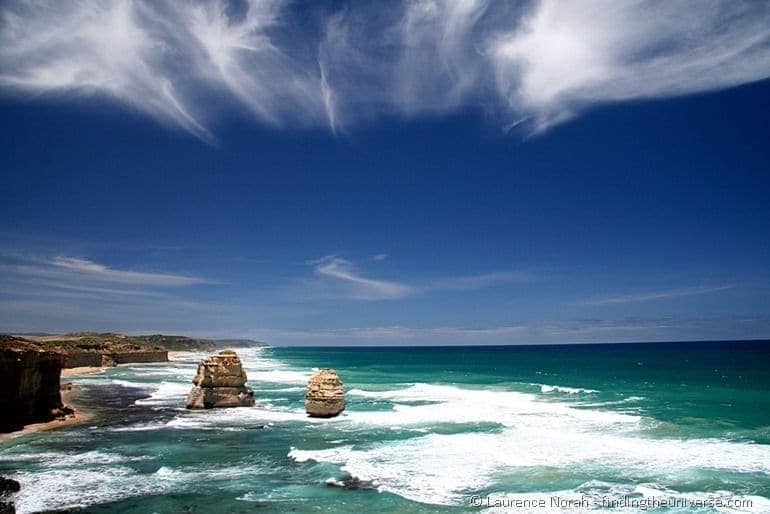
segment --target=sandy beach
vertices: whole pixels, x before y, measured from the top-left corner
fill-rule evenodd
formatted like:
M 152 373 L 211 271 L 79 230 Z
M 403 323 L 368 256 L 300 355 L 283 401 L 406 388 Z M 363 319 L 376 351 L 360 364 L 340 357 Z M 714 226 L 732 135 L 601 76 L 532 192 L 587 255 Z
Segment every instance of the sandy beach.
M 61 378 L 66 378 L 79 375 L 87 374 L 100 372 L 107 368 L 101 367 L 77 367 L 73 368 L 66 368 L 61 370 Z
M 189 354 L 194 352 L 188 351 L 169 351 L 168 354 L 169 361 L 174 361 L 177 356 Z

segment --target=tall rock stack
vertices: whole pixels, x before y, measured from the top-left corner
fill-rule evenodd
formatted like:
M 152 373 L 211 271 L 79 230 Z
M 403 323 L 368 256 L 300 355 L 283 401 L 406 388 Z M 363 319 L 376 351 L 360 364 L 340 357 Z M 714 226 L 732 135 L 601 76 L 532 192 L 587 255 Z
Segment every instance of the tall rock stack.
M 254 405 L 253 391 L 245 385 L 247 378 L 238 355 L 233 350 L 222 350 L 217 354 L 202 359 L 198 367 L 196 375 L 193 380 L 194 386 L 188 396 L 187 409 L 203 409 L 223 407 L 238 407 Z
M 308 383 L 308 388 L 305 400 L 306 412 L 312 417 L 334 417 L 343 411 L 345 407 L 343 384 L 336 371 L 332 369 L 320 369 L 313 374 Z

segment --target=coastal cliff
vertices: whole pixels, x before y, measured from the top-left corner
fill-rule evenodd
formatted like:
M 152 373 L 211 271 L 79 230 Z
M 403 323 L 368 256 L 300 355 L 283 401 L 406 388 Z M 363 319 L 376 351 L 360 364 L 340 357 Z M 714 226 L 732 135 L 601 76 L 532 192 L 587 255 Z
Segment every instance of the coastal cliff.
M 168 351 L 161 349 L 121 349 L 114 351 L 106 348 L 101 350 L 70 350 L 65 352 L 63 368 L 90 367 L 110 367 L 120 364 L 133 363 L 168 362 Z
M 28 339 L 43 348 L 60 352 L 63 356 L 63 368 L 90 367 L 106 367 L 129 363 L 168 362 L 168 349 L 161 346 L 148 344 L 148 339 L 113 333 L 76 332 L 68 334 L 52 336 L 28 336 Z
M 22 339 L 0 335 L 0 410 L 0 432 L 8 432 L 18 430 L 31 423 L 45 422 L 64 417 L 73 412 L 62 404 L 60 389 L 60 377 L 63 361 L 63 355 L 55 351 L 49 351 Z

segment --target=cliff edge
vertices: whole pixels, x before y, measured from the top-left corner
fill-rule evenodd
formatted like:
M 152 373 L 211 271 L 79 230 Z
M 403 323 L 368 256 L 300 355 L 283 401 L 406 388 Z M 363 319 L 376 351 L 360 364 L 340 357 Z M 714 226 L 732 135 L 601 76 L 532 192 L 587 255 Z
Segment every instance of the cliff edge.
M 22 429 L 27 424 L 46 422 L 65 417 L 74 412 L 62 404 L 60 389 L 60 377 L 63 361 L 63 355 L 56 351 L 49 351 L 29 341 L 11 336 L 0 335 L 0 411 L 0 432 L 10 432 Z

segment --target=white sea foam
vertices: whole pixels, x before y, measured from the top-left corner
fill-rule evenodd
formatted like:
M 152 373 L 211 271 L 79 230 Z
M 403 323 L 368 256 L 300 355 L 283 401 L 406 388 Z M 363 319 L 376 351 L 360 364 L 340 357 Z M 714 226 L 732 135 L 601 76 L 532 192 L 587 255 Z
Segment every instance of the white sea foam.
M 238 479 L 265 472 L 264 469 L 253 466 L 233 466 L 225 468 L 203 467 L 176 469 L 163 466 L 153 473 L 147 474 L 140 474 L 127 467 L 121 466 L 101 466 L 94 468 L 72 467 L 66 470 L 54 469 L 36 472 L 20 472 L 13 476 L 23 485 L 15 500 L 18 514 L 54 509 L 74 508 L 120 500 L 134 496 L 161 494 L 172 491 L 178 492 L 192 487 L 206 479 Z
M 200 411 L 186 411 L 176 416 L 165 424 L 164 428 L 170 428 L 190 430 L 222 430 L 226 428 L 246 428 L 273 423 L 299 422 L 304 423 L 328 423 L 336 421 L 308 417 L 304 409 L 283 409 L 275 408 L 267 409 L 256 407 L 242 407 L 240 408 L 220 409 Z M 341 419 L 336 420 L 338 424 Z
M 393 411 L 349 412 L 346 419 L 354 423 L 390 426 L 426 425 L 444 423 L 492 422 L 501 425 L 501 430 L 494 432 L 468 432 L 448 435 L 432 433 L 406 440 L 375 444 L 367 448 L 346 446 L 317 450 L 292 449 L 288 455 L 297 462 L 312 461 L 333 463 L 357 478 L 371 481 L 382 490 L 391 492 L 415 501 L 436 504 L 460 504 L 464 495 L 494 485 L 496 475 L 534 467 L 562 468 L 588 466 L 634 476 L 643 476 L 647 473 L 673 475 L 689 470 L 705 469 L 770 474 L 770 446 L 732 442 L 715 439 L 686 440 L 672 439 L 655 439 L 647 437 L 640 417 L 609 411 L 578 408 L 566 403 L 539 401 L 537 395 L 500 390 L 466 389 L 453 386 L 416 384 L 396 390 L 380 391 L 350 390 L 349 395 L 384 399 L 394 402 Z M 404 404 L 415 401 L 432 402 L 426 405 Z
M 110 382 L 112 384 L 130 388 L 141 388 L 139 389 L 145 388 L 152 387 L 152 385 L 145 382 L 138 382 L 119 379 L 111 379 Z
M 650 507 L 652 501 L 677 502 L 673 512 L 714 512 L 712 509 L 692 507 L 690 502 L 698 502 L 702 505 L 711 502 L 731 500 L 740 502 L 741 507 L 718 507 L 715 512 L 735 514 L 744 513 L 770 513 L 770 499 L 754 495 L 737 495 L 727 491 L 701 491 L 684 493 L 671 489 L 665 489 L 652 485 L 637 485 L 601 483 L 598 487 L 592 480 L 572 490 L 530 493 L 493 493 L 483 500 L 485 505 L 499 505 L 482 510 L 489 514 L 517 512 L 523 514 L 557 514 L 590 512 L 595 513 L 617 513 L 620 509 L 624 512 L 639 514 L 657 509 Z M 553 497 L 574 502 L 569 507 L 552 504 Z M 630 499 L 639 503 L 617 508 L 612 504 L 622 505 Z M 542 502 L 542 506 L 532 505 L 538 501 Z M 511 508 L 512 504 L 519 506 Z
M 117 466 L 115 467 L 83 468 L 68 469 L 65 473 L 60 469 L 52 469 L 35 472 L 19 472 L 13 477 L 21 483 L 21 489 L 15 499 L 16 509 L 19 514 L 48 510 L 73 508 L 112 501 L 126 497 L 163 490 L 158 484 L 147 481 L 138 481 L 134 479 L 135 474 L 130 468 Z
M 432 434 L 407 440 L 376 445 L 369 449 L 357 449 L 347 446 L 311 451 L 292 448 L 288 455 L 297 462 L 313 461 L 339 464 L 341 469 L 362 480 L 372 481 L 381 490 L 391 492 L 415 501 L 436 504 L 460 505 L 465 495 L 495 485 L 495 476 L 501 473 L 524 472 L 532 467 L 555 467 L 590 466 L 618 470 L 619 474 L 635 475 L 656 474 L 675 474 L 694 469 L 716 469 L 733 471 L 770 473 L 770 446 L 743 444 L 716 440 L 656 440 L 609 434 L 600 436 L 573 431 L 566 427 L 559 431 L 539 430 L 534 426 L 508 429 L 501 433 L 467 433 L 447 435 Z
M 537 386 L 539 385 L 542 393 L 547 393 L 556 392 L 570 394 L 591 394 L 599 392 L 599 391 L 592 389 L 571 387 L 555 385 L 537 384 L 531 384 Z
M 312 373 L 308 372 L 289 370 L 272 369 L 270 370 L 261 370 L 247 373 L 249 381 L 267 382 L 285 384 L 307 384 L 307 383 Z
M 294 387 L 281 388 L 271 389 L 264 389 L 268 392 L 273 393 L 283 392 L 281 393 L 298 392 L 304 392 L 306 391 L 306 387 L 298 386 Z
M 136 405 L 163 406 L 168 405 L 173 406 L 184 407 L 185 400 L 192 386 L 188 383 L 183 383 L 166 381 L 162 381 L 151 394 L 148 398 L 136 400 Z
M 629 396 L 618 400 L 596 401 L 595 402 L 589 401 L 585 401 L 578 403 L 582 407 L 604 407 L 616 405 L 622 405 L 626 404 L 635 403 L 646 400 L 646 398 L 641 396 Z
M 131 374 L 139 378 L 155 379 L 160 378 L 166 380 L 176 380 L 189 381 L 195 373 L 195 366 L 176 366 L 174 367 L 166 367 L 144 368 L 133 370 Z
M 111 432 L 136 432 L 157 430 L 162 429 L 167 427 L 166 423 L 158 422 L 152 422 L 148 423 L 140 423 L 128 426 L 112 427 L 105 429 Z
M 154 459 L 150 456 L 128 456 L 117 453 L 108 453 L 94 450 L 80 453 L 50 452 L 38 453 L 10 453 L 0 454 L 0 461 L 15 461 L 34 462 L 47 467 L 57 468 L 75 466 L 100 465 L 133 462 Z
M 469 389 L 453 386 L 418 383 L 404 388 L 386 391 L 367 391 L 356 389 L 349 390 L 348 395 L 377 398 L 391 401 L 394 405 L 392 411 L 349 411 L 348 416 L 351 421 L 379 425 L 402 425 L 452 423 L 475 423 L 486 422 L 512 426 L 536 419 L 538 424 L 552 422 L 577 424 L 587 430 L 596 428 L 603 429 L 608 425 L 618 424 L 634 426 L 640 421 L 641 417 L 609 411 L 580 409 L 565 403 L 538 401 L 537 395 L 512 391 L 483 389 Z M 431 402 L 426 405 L 409 405 L 414 401 Z

